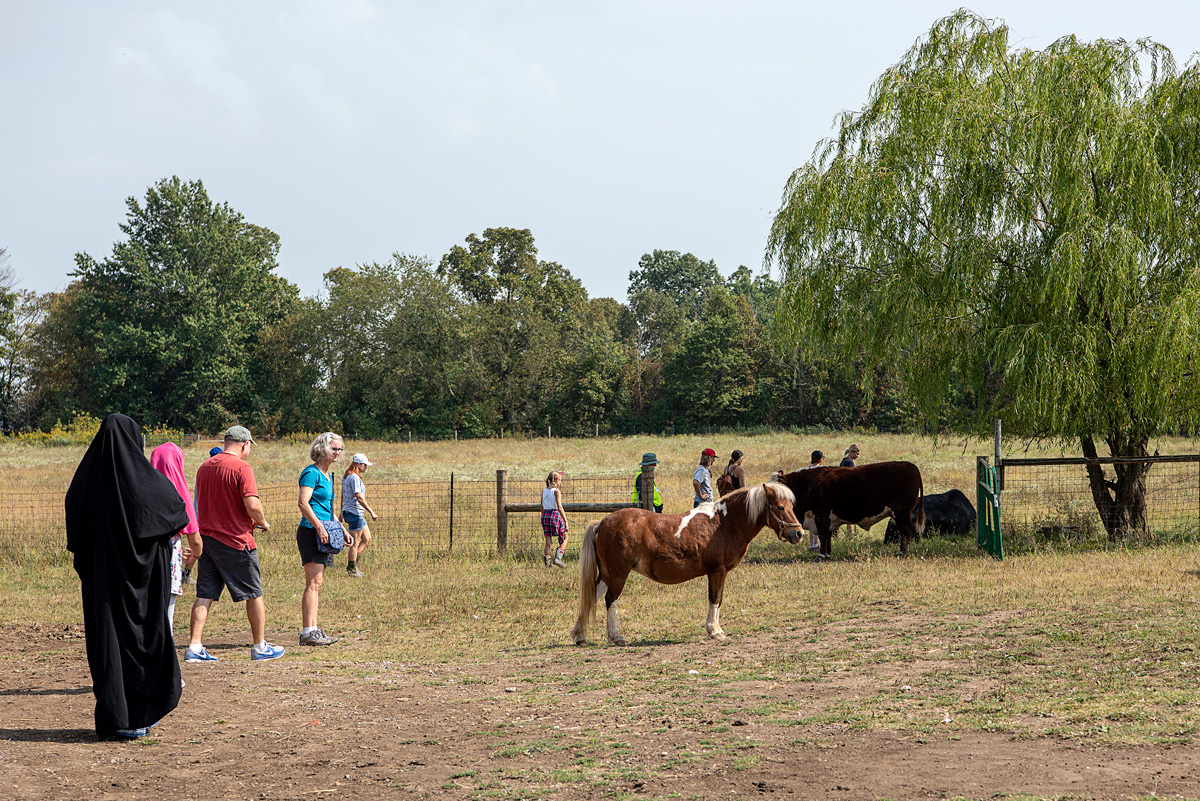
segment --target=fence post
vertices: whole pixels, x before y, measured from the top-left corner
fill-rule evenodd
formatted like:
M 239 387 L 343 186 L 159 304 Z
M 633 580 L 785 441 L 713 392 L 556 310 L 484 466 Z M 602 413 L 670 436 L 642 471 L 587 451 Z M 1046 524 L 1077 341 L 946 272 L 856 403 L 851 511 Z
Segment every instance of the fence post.
M 1002 424 L 1000 418 L 996 418 L 994 426 L 994 462 L 998 483 L 996 489 L 1001 492 L 1004 488 L 1004 475 L 1003 462 L 1001 456 L 1001 446 Z
M 651 511 L 655 510 L 654 499 L 655 465 L 652 464 L 643 466 L 641 474 L 641 486 L 639 490 L 639 497 L 641 508 Z
M 450 503 L 449 526 L 449 548 L 452 552 L 454 541 L 454 501 L 455 493 L 454 472 L 452 471 L 450 475 Z
M 500 555 L 506 552 L 507 544 L 507 532 L 508 514 L 505 508 L 507 501 L 507 471 L 499 468 L 496 472 L 497 532 L 497 551 Z

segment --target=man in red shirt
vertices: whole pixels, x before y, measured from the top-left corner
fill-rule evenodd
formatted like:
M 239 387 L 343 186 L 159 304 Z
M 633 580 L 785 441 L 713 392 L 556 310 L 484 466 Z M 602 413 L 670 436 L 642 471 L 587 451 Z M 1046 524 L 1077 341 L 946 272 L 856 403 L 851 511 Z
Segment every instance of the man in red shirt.
M 284 654 L 284 648 L 267 643 L 265 639 L 265 606 L 261 583 L 261 574 L 253 530 L 256 526 L 265 532 L 270 530 L 258 493 L 252 467 L 245 461 L 254 442 L 248 429 L 234 425 L 225 432 L 223 451 L 205 461 L 196 472 L 196 490 L 200 533 L 203 546 L 197 564 L 196 598 L 191 612 L 190 643 L 185 655 L 185 662 L 216 662 L 218 658 L 208 653 L 202 644 L 202 635 L 210 607 L 226 587 L 234 603 L 244 601 L 252 636 L 251 658 L 256 661 L 275 659 Z

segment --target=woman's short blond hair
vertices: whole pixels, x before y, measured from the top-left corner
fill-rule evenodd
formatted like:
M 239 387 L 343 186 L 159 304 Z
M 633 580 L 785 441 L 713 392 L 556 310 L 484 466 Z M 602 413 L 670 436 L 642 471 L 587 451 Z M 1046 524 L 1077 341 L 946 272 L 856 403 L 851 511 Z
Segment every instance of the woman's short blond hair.
M 316 437 L 310 445 L 310 460 L 315 463 L 332 458 L 333 454 L 332 443 L 335 441 L 342 442 L 343 438 L 334 432 L 325 432 Z

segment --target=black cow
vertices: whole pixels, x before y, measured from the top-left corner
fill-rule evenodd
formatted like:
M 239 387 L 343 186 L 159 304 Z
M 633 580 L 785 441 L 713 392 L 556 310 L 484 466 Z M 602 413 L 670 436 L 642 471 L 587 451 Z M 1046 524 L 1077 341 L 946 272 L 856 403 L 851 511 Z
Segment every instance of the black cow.
M 972 532 L 976 525 L 976 510 L 964 493 L 957 489 L 952 489 L 944 493 L 937 493 L 924 496 L 923 503 L 926 521 L 926 529 L 936 529 L 946 534 L 965 535 Z M 894 520 L 888 522 L 884 539 L 885 543 L 896 543 L 900 541 L 899 530 Z
M 899 525 L 901 555 L 906 555 L 911 534 L 922 534 L 925 526 L 925 516 L 922 505 L 923 483 L 918 467 L 907 460 L 875 463 L 854 467 L 818 467 L 793 471 L 777 479 L 792 490 L 796 497 L 795 513 L 811 531 L 814 526 L 821 542 L 820 556 L 827 558 L 831 551 L 832 529 L 847 522 L 867 528 L 886 517 L 892 517 Z

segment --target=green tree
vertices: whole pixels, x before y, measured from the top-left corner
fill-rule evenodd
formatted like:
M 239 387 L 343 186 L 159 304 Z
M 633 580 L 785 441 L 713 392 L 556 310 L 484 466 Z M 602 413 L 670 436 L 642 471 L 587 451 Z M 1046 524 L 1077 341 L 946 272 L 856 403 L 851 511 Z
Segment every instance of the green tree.
M 72 282 L 64 291 L 43 294 L 36 299 L 36 321 L 29 335 L 29 350 L 33 355 L 25 398 L 30 424 L 46 430 L 58 421 L 70 421 L 77 412 L 95 408 L 90 376 L 98 358 L 89 338 L 80 329 L 80 299 L 83 293 L 79 282 Z
M 577 329 L 587 294 L 580 282 L 558 263 L 538 260 L 533 236 L 528 229 L 495 228 L 485 230 L 482 236 L 469 235 L 466 247 L 454 246 L 439 262 L 438 273 L 449 277 L 472 305 L 466 356 L 492 378 L 498 418 L 479 423 L 490 432 L 498 427 L 527 428 L 538 425 L 548 400 L 554 397 L 563 375 L 554 371 L 557 346 L 571 332 Z
M 250 383 L 255 389 L 253 405 L 244 417 L 254 432 L 268 437 L 297 432 L 309 432 L 341 428 L 335 402 L 329 391 L 328 361 L 324 356 L 326 305 L 314 298 L 304 298 L 297 302 L 287 316 L 262 329 L 250 366 Z
M 1041 52 L 1009 47 L 1009 28 L 963 11 L 941 21 L 875 84 L 862 112 L 841 116 L 836 137 L 790 177 L 769 237 L 768 256 L 782 268 L 786 310 L 777 323 L 804 351 L 886 365 L 931 419 L 946 411 L 949 391 L 972 393 L 976 403 L 966 419 L 983 429 L 998 415 L 1013 433 L 1078 440 L 1085 456 L 1096 455 L 1102 440 L 1113 457 L 1145 456 L 1150 438 L 1179 426 L 1193 432 L 1200 421 L 1200 384 L 1195 379 L 1200 293 L 1194 259 L 1200 248 L 1200 69 L 1194 64 L 1179 73 L 1168 50 L 1152 42 L 1059 40 Z M 1093 497 L 1110 537 L 1145 530 L 1145 465 L 1116 465 L 1114 481 L 1097 468 L 1089 471 Z M 868 368 L 862 381 L 869 390 L 876 372 Z
M 674 251 L 655 250 L 642 256 L 636 269 L 630 272 L 628 293 L 635 316 L 640 316 L 636 300 L 645 292 L 650 291 L 665 296 L 681 308 L 687 317 L 694 319 L 703 311 L 707 292 L 713 287 L 722 285 L 722 279 L 714 261 L 703 262 L 693 254 Z
M 0 248 L 0 432 L 11 433 L 27 426 L 26 387 L 32 368 L 34 354 L 27 345 L 40 313 L 39 296 L 27 290 L 18 290 L 6 248 Z
M 748 306 L 740 303 L 722 287 L 709 293 L 701 319 L 689 325 L 680 346 L 666 362 L 663 372 L 664 387 L 662 400 L 666 422 L 693 429 L 703 426 L 726 427 L 752 422 L 745 418 L 754 389 L 753 362 L 750 340 L 752 323 Z
M 149 424 L 167 423 L 191 429 L 216 429 L 237 420 L 240 411 L 254 408 L 251 361 L 262 330 L 286 316 L 298 298 L 297 288 L 275 274 L 279 240 L 273 232 L 249 223 L 226 203 L 212 203 L 201 182 L 170 178 L 150 187 L 143 202 L 128 198 L 126 222 L 119 227 L 128 239 L 115 245 L 111 256 L 99 261 L 83 252 L 76 257 L 75 333 L 87 352 L 87 411 L 99 414 L 119 410 Z

